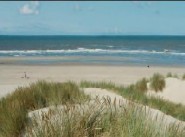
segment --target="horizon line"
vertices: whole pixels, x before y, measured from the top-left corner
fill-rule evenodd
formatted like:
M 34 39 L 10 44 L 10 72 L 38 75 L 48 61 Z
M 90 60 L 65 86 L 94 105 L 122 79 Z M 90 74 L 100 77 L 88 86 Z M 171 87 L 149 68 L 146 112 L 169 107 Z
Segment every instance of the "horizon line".
M 165 34 L 165 35 L 164 34 L 150 35 L 142 34 L 138 34 L 134 35 L 134 34 L 123 35 L 109 34 L 25 34 L 27 35 L 19 34 L 14 35 L 16 34 L 0 34 L 0 36 L 180 36 L 185 36 L 185 35 L 176 35 L 172 34 L 174 35 L 169 34 Z

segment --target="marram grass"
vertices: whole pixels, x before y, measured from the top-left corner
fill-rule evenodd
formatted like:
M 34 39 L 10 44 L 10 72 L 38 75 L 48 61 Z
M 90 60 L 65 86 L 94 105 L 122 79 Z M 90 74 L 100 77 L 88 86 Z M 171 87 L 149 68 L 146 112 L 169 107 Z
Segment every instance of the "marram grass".
M 185 80 L 185 74 L 183 74 L 182 79 Z
M 47 112 L 43 113 L 45 119 L 39 119 L 32 118 L 33 121 L 34 122 L 26 127 L 26 136 L 28 137 L 32 136 L 33 137 L 52 137 L 50 136 L 59 137 L 118 137 L 174 137 L 172 136 L 179 137 L 183 137 L 185 134 L 184 128 L 177 126 L 179 125 L 174 124 L 167 126 L 162 125 L 165 123 L 162 119 L 158 124 L 154 119 L 152 120 L 148 118 L 149 112 L 144 112 L 142 108 L 135 106 L 131 104 L 127 106 L 117 106 L 114 104 L 110 104 L 109 100 L 105 99 L 103 103 L 98 103 L 99 101 L 93 104 L 87 103 L 86 106 L 82 105 L 78 108 L 74 108 L 74 106 L 68 106 L 63 109 L 59 109 L 55 108 Z M 53 116 L 58 118 L 53 120 Z
M 170 72 L 168 72 L 166 76 L 167 77 L 173 77 L 172 73 Z
M 143 92 L 147 92 L 147 80 L 144 78 L 140 80 L 135 84 L 135 90 L 137 90 Z
M 27 123 L 27 113 L 32 110 L 34 110 L 52 105 L 56 105 L 69 103 L 70 104 L 79 103 L 84 101 L 85 102 L 89 97 L 82 92 L 76 84 L 72 82 L 58 83 L 54 83 L 42 81 L 38 81 L 37 83 L 32 83 L 29 87 L 25 87 L 16 89 L 13 93 L 4 98 L 0 99 L 0 137 L 17 137 L 21 135 L 24 128 Z
M 163 76 L 158 73 L 155 73 L 150 80 L 150 88 L 157 92 L 160 91 L 164 90 L 162 89 L 165 88 L 165 80 Z
M 140 85 L 144 85 L 140 87 L 145 87 L 145 83 L 146 82 L 141 82 L 145 80 L 140 80 L 140 82 L 138 82 L 127 87 L 121 86 L 116 86 L 114 83 L 110 82 L 98 82 L 82 81 L 80 85 L 82 87 L 86 88 L 91 87 L 98 88 L 102 88 L 106 89 L 111 90 L 119 94 L 125 98 L 132 101 L 146 105 L 152 108 L 157 109 L 163 112 L 168 115 L 170 115 L 180 120 L 185 121 L 185 106 L 181 104 L 177 104 L 167 100 L 162 99 L 158 97 L 152 97 L 154 96 L 148 97 L 145 93 L 148 91 L 142 91 L 138 89 L 137 90 L 138 84 Z M 155 75 L 149 80 L 153 79 L 154 78 L 155 80 Z M 158 79 L 157 77 L 157 83 L 161 80 L 159 77 L 159 80 L 158 82 Z M 163 75 L 162 77 L 162 81 L 163 81 Z M 160 74 L 159 76 L 160 78 L 161 76 Z M 150 82 L 152 81 L 148 81 Z M 157 76 L 158 77 L 158 74 Z

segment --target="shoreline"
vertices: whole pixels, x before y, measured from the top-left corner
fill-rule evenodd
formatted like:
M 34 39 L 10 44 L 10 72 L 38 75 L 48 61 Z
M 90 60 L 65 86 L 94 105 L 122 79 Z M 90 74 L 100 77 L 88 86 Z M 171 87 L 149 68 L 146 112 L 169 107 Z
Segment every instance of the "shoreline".
M 115 62 L 113 61 L 125 60 L 129 58 L 121 57 L 115 57 L 105 56 L 101 57 L 91 56 L 85 57 L 87 56 L 32 56 L 27 56 L 25 57 L 0 57 L 0 67 L 3 66 L 43 66 L 83 66 L 98 66 L 117 67 L 146 67 L 149 65 L 150 67 L 159 68 L 159 67 L 164 68 L 185 68 L 185 66 L 184 65 L 168 64 L 169 65 L 163 64 L 165 65 L 159 64 L 142 64 L 136 63 L 130 62 L 132 63 L 127 63 L 127 62 L 119 64 L 119 63 L 115 64 L 111 64 Z M 97 59 L 100 61 L 110 61 L 109 63 L 101 62 L 89 62 L 87 61 L 83 62 L 77 61 L 79 62 L 74 61 L 76 60 L 80 60 L 86 58 L 93 59 Z M 31 63 L 27 62 L 30 61 L 31 61 Z M 39 62 L 34 62 L 34 61 L 38 61 Z M 44 62 L 44 63 L 42 62 L 43 60 Z M 74 60 L 72 59 L 76 59 Z M 66 60 L 68 61 L 65 61 Z
M 65 63 L 49 64 L 12 64 L 14 63 L 10 64 L 1 64 L 0 62 L 0 67 L 8 67 L 6 66 L 13 67 L 100 67 L 117 68 L 144 68 L 149 69 L 153 68 L 156 69 L 162 68 L 166 69 L 170 68 L 171 69 L 185 69 L 185 66 L 169 66 L 163 65 L 165 66 L 157 65 L 150 65 L 150 67 L 148 68 L 147 67 L 146 65 L 141 65 L 129 64 L 113 65 L 109 64 L 105 64 L 93 63 L 95 64 L 89 63 L 90 64 L 86 63 Z M 185 71 L 184 72 L 185 74 Z

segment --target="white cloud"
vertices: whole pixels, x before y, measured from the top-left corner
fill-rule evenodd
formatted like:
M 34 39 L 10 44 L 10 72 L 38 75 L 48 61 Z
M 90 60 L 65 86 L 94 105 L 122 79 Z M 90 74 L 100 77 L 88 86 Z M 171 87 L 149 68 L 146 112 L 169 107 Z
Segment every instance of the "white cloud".
M 31 3 L 35 5 L 35 6 L 39 6 L 39 1 L 32 1 Z
M 73 8 L 75 11 L 93 11 L 95 9 L 92 7 L 83 7 L 78 4 L 75 4 Z
M 78 11 L 82 10 L 80 6 L 78 5 L 80 4 L 76 4 L 74 7 L 75 12 L 76 11 Z
M 28 4 L 26 4 L 20 9 L 20 13 L 25 14 L 32 14 L 34 12 L 30 7 Z
M 151 5 L 155 2 L 153 1 L 131 1 L 131 2 L 141 8 L 153 6 Z
M 21 14 L 39 14 L 39 5 L 40 5 L 38 1 L 33 1 L 31 2 L 26 4 L 21 7 L 20 10 L 19 10 Z

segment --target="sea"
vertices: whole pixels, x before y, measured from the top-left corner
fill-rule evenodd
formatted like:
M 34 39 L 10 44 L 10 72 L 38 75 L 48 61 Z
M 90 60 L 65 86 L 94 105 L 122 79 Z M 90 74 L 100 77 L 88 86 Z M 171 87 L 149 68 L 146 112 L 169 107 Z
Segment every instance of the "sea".
M 18 62 L 21 64 L 57 64 L 63 64 L 67 63 L 84 64 L 121 65 L 158 66 L 180 66 L 185 67 L 185 36 L 115 36 L 117 35 L 109 36 L 73 36 L 69 35 L 63 36 L 13 36 L 7 35 L 9 36 L 2 35 L 0 38 L 0 58 L 10 57 L 15 58 L 24 58 L 26 59 Z M 48 57 L 58 57 L 55 59 L 48 59 Z M 35 60 L 34 57 L 38 57 Z

